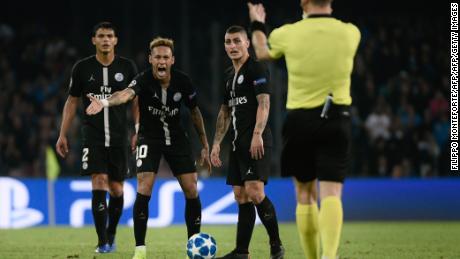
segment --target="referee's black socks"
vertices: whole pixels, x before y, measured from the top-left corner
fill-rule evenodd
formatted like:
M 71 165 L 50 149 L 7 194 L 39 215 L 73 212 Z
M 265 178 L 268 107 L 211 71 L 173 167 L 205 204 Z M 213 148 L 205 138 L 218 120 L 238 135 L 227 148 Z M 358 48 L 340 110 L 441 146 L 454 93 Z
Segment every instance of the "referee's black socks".
M 240 254 L 249 254 L 249 245 L 254 227 L 255 224 L 256 214 L 253 202 L 249 202 L 247 203 L 239 204 L 238 219 L 237 227 L 236 246 L 236 252 Z
M 149 213 L 148 204 L 151 197 L 137 193 L 136 199 L 134 205 L 133 210 L 134 232 L 135 236 L 136 246 L 145 246 L 145 240 L 147 224 Z
M 113 244 L 117 226 L 123 210 L 123 202 L 124 204 L 123 193 L 121 196 L 117 197 L 110 195 L 110 198 L 108 208 L 108 225 L 107 229 L 108 241 L 109 245 Z
M 279 251 L 281 245 L 281 241 L 279 235 L 279 231 L 277 219 L 275 209 L 272 203 L 266 195 L 261 203 L 257 204 L 256 207 L 259 217 L 266 229 L 269 236 L 271 248 L 271 253 L 273 254 Z
M 106 197 L 107 191 L 103 190 L 92 190 L 92 212 L 95 226 L 98 237 L 98 247 L 107 243 L 107 234 L 106 230 L 107 218 L 107 210 Z
M 193 235 L 200 232 L 201 224 L 201 202 L 199 197 L 190 199 L 186 198 L 185 211 L 185 218 L 187 229 L 188 238 L 189 238 Z

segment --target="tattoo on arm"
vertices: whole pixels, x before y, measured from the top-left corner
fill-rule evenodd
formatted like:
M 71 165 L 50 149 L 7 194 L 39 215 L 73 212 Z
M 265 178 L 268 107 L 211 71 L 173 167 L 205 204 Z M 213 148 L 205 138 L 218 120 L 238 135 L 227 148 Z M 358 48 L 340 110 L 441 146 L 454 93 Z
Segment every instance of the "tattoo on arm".
M 204 124 L 204 123 L 200 109 L 197 106 L 191 110 L 191 115 L 192 121 L 198 134 L 203 147 L 205 147 L 209 148 L 205 129 Z
M 109 106 L 114 106 L 119 105 L 125 103 L 134 98 L 135 94 L 134 90 L 130 88 L 127 88 L 121 91 L 118 91 L 112 94 L 110 98 L 107 99 L 108 103 L 109 101 Z
M 259 94 L 258 96 L 257 94 L 258 106 L 256 118 L 256 124 L 254 130 L 254 134 L 261 135 L 263 132 L 266 126 L 268 119 L 270 107 L 270 96 L 267 94 Z
M 224 105 L 222 105 L 218 115 L 216 126 L 216 132 L 214 138 L 214 144 L 220 144 L 224 137 L 229 127 L 230 123 L 230 115 L 229 113 L 228 106 Z

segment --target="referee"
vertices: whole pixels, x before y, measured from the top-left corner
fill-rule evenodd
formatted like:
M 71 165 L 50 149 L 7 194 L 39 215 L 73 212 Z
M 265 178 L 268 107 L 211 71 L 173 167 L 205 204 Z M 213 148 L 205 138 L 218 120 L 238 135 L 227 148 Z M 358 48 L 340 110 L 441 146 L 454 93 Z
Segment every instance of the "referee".
M 296 220 L 301 242 L 306 258 L 320 258 L 319 244 L 321 239 L 322 259 L 336 259 L 343 219 L 341 196 L 345 175 L 349 167 L 351 138 L 351 125 L 349 108 L 351 103 L 350 90 L 350 79 L 354 58 L 360 39 L 360 32 L 355 25 L 340 21 L 332 17 L 331 0 L 300 0 L 304 15 L 302 20 L 292 24 L 285 25 L 272 31 L 267 40 L 264 23 L 266 14 L 262 4 L 248 4 L 251 23 L 253 45 L 258 59 L 263 60 L 272 60 L 285 57 L 288 70 L 288 93 L 287 104 L 288 114 L 283 127 L 283 148 L 281 160 L 282 176 L 294 176 L 297 197 Z M 320 211 L 317 205 L 317 181 L 319 182 Z

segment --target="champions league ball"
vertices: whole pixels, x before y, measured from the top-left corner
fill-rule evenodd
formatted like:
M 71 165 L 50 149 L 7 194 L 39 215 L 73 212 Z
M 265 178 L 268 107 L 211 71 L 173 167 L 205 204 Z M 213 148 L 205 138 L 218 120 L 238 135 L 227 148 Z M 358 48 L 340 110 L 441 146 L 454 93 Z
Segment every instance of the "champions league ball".
M 210 259 L 215 258 L 217 250 L 217 245 L 215 239 L 211 235 L 204 233 L 197 233 L 190 237 L 187 243 L 187 255 L 189 259 Z

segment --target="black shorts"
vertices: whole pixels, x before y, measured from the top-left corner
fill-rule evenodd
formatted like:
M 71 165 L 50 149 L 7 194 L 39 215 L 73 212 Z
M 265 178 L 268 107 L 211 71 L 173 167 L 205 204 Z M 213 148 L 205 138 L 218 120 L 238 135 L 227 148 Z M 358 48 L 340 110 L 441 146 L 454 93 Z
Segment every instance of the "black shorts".
M 191 147 L 189 142 L 186 138 L 176 141 L 173 145 L 167 146 L 163 140 L 158 140 L 143 141 L 138 143 L 136 151 L 136 168 L 137 173 L 146 172 L 152 172 L 157 173 L 162 155 L 168 163 L 174 176 L 177 176 L 185 173 L 196 172 L 195 161 L 193 157 Z
M 81 175 L 90 175 L 96 173 L 100 173 L 107 174 L 110 180 L 117 181 L 121 182 L 127 178 L 129 173 L 128 170 L 128 148 L 123 146 L 117 147 L 91 146 L 83 146 L 82 150 L 82 154 Z
M 229 169 L 226 184 L 234 186 L 243 186 L 245 181 L 258 180 L 263 181 L 266 185 L 270 171 L 271 159 L 271 147 L 264 146 L 264 156 L 261 158 L 263 159 L 255 160 L 251 158 L 250 147 L 249 146 L 245 147 L 237 147 L 235 151 L 230 151 L 229 165 Z
M 283 147 L 281 161 L 282 176 L 294 176 L 299 182 L 307 182 L 316 179 L 323 181 L 343 182 L 348 171 L 350 162 L 351 152 L 351 123 L 349 106 L 335 105 L 331 105 L 328 114 L 328 118 L 320 118 L 322 107 L 311 109 L 298 109 L 289 111 L 283 128 Z

